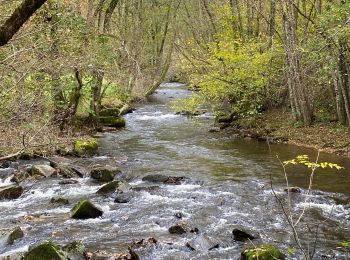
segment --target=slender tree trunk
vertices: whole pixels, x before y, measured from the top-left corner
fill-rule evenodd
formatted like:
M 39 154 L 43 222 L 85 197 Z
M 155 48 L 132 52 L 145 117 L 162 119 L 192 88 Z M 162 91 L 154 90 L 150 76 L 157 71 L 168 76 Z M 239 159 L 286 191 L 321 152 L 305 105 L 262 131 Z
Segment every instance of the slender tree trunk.
M 104 33 L 110 32 L 110 26 L 112 15 L 119 1 L 120 0 L 111 0 L 111 1 L 106 11 L 104 23 Z
M 0 28 L 0 46 L 2 46 L 6 44 L 19 30 L 26 21 L 48 0 L 23 0 L 22 3 L 12 14 L 5 22 Z

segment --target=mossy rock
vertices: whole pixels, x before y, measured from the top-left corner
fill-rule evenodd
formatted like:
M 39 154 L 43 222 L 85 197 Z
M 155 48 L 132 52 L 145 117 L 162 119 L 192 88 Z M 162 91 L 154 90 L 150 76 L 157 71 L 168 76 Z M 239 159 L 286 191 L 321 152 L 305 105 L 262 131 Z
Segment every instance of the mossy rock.
M 85 155 L 90 155 L 96 153 L 98 149 L 99 145 L 99 143 L 96 138 L 91 138 L 89 139 L 80 139 L 75 141 L 74 144 L 74 150 L 77 154 L 82 155 L 87 154 Z
M 60 247 L 52 242 L 50 241 L 49 241 L 35 247 L 28 251 L 24 256 L 23 260 L 68 260 L 68 257 L 66 253 L 62 251 Z
M 53 197 L 52 199 L 51 197 L 50 203 L 54 204 L 58 204 L 65 205 L 69 204 L 69 200 L 65 198 L 61 197 L 56 197 L 58 198 Z
M 75 205 L 71 211 L 71 218 L 78 219 L 84 219 L 101 217 L 103 215 L 103 211 L 102 210 L 98 208 L 88 200 L 81 200 Z
M 22 238 L 24 236 L 24 232 L 23 231 L 20 227 L 17 227 L 13 230 L 12 230 L 8 237 L 7 242 L 10 246 L 11 245 L 15 242 L 15 240 Z
M 102 186 L 97 192 L 99 194 L 106 194 L 115 192 L 116 190 L 122 182 L 117 180 L 113 180 L 115 181 L 112 181 Z
M 276 246 L 272 245 L 261 245 L 254 248 L 250 248 L 245 250 L 241 253 L 241 260 L 269 260 L 273 259 L 280 260 L 284 260 L 285 256 Z
M 124 118 L 123 117 L 105 116 L 100 116 L 99 118 L 99 122 L 104 125 L 106 126 L 115 127 L 125 127 L 126 123 Z
M 224 112 L 221 111 L 216 113 L 215 122 L 220 124 L 221 123 L 231 123 L 233 119 L 232 117 L 233 116 Z
M 99 113 L 100 116 L 105 117 L 118 117 L 120 112 L 118 108 L 103 108 Z

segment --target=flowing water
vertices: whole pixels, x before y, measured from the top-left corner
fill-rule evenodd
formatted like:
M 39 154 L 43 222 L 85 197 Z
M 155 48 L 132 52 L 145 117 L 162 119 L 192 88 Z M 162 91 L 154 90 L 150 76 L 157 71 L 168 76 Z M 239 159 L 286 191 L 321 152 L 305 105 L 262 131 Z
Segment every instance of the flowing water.
M 122 130 L 105 134 L 101 139 L 102 144 L 98 157 L 85 160 L 85 163 L 101 163 L 114 157 L 123 162 L 121 167 L 131 186 L 141 188 L 133 193 L 131 201 L 125 204 L 114 203 L 114 197 L 98 197 L 95 193 L 100 186 L 86 178 L 79 179 L 77 184 L 61 185 L 57 179 L 47 179 L 36 182 L 28 182 L 25 186 L 26 193 L 17 200 L 0 202 L 1 221 L 0 228 L 20 225 L 25 231 L 25 237 L 13 245 L 0 251 L 0 257 L 27 250 L 29 246 L 48 240 L 63 244 L 73 240 L 82 240 L 90 250 L 103 250 L 114 253 L 124 251 L 132 241 L 153 237 L 158 240 L 158 244 L 138 251 L 142 259 L 239 259 L 240 253 L 247 245 L 233 241 L 231 232 L 235 225 L 240 225 L 259 233 L 261 238 L 257 243 L 272 243 L 278 245 L 286 253 L 288 248 L 296 249 L 290 229 L 280 207 L 271 191 L 271 181 L 277 194 L 284 202 L 286 196 L 283 190 L 286 186 L 282 169 L 276 155 L 282 160 L 291 159 L 300 154 L 309 154 L 311 158 L 315 158 L 317 154 L 314 150 L 285 145 L 270 145 L 252 140 L 240 139 L 226 132 L 208 133 L 213 123 L 213 117 L 206 114 L 193 119 L 174 114 L 169 107 L 169 102 L 176 98 L 190 96 L 190 92 L 180 84 L 168 83 L 163 85 L 147 102 L 133 113 L 126 115 L 127 127 Z M 300 225 L 302 242 L 315 237 L 304 228 L 307 223 L 312 230 L 319 223 L 316 259 L 350 259 L 349 249 L 340 247 L 341 242 L 350 241 L 350 164 L 349 159 L 327 154 L 320 154 L 320 160 L 342 164 L 346 169 L 341 171 L 329 170 L 319 170 L 314 180 L 313 191 L 309 201 L 305 204 L 305 191 L 300 194 L 292 194 L 292 202 L 296 213 L 307 207 L 306 213 Z M 185 246 L 187 242 L 198 235 L 193 233 L 178 235 L 169 234 L 168 228 L 180 221 L 185 221 L 190 227 L 198 229 L 200 234 L 205 234 L 219 242 L 220 247 L 209 251 L 192 251 Z M 88 198 L 104 210 L 103 218 L 87 220 L 73 220 L 69 218 L 69 212 L 73 204 L 81 198 Z M 180 185 L 162 184 L 157 186 L 142 181 L 142 177 L 150 174 L 160 174 L 170 176 L 185 176 L 189 178 Z M 307 189 L 309 170 L 301 167 L 289 167 L 288 171 L 290 185 Z M 58 207 L 50 205 L 49 201 L 51 197 L 61 195 L 69 198 L 72 204 Z M 295 254 L 288 255 L 288 259 L 302 259 L 297 250 Z M 179 221 L 174 215 L 182 212 L 183 218 Z M 40 216 L 33 219 L 27 216 Z

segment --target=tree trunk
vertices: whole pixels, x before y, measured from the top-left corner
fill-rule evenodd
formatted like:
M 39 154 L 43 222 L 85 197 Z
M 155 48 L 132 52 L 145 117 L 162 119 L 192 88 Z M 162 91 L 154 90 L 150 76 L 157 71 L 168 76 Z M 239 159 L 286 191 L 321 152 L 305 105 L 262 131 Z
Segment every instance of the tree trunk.
M 111 1 L 106 11 L 104 23 L 104 33 L 110 32 L 110 24 L 112 15 L 119 1 L 120 0 L 111 0 Z
M 47 0 L 24 0 L 22 3 L 12 14 L 5 22 L 0 28 L 0 46 L 2 46 L 6 44 L 19 30 L 22 26 Z

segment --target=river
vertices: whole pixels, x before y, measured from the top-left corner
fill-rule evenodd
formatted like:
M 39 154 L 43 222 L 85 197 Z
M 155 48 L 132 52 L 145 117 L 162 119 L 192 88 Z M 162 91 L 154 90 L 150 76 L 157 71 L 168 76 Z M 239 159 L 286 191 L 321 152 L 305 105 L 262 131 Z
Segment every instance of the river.
M 26 194 L 20 198 L 12 201 L 0 201 L 0 228 L 19 225 L 25 230 L 25 237 L 13 245 L 0 251 L 0 257 L 27 250 L 29 246 L 48 240 L 63 244 L 73 240 L 82 240 L 89 250 L 103 250 L 114 253 L 125 250 L 131 241 L 155 237 L 158 245 L 138 251 L 142 259 L 237 259 L 246 245 L 232 240 L 232 232 L 233 226 L 240 225 L 259 234 L 261 238 L 259 242 L 275 244 L 285 252 L 290 248 L 295 249 L 296 253 L 287 255 L 287 259 L 302 259 L 293 242 L 292 233 L 279 205 L 271 192 L 271 182 L 277 194 L 285 201 L 285 182 L 282 168 L 276 156 L 283 160 L 291 159 L 300 154 L 307 154 L 314 159 L 317 155 L 317 151 L 290 145 L 278 145 L 238 138 L 226 132 L 208 133 L 214 122 L 213 116 L 206 114 L 193 118 L 174 114 L 169 107 L 169 102 L 180 97 L 188 97 L 191 93 L 182 84 L 166 83 L 143 105 L 134 112 L 125 116 L 127 124 L 126 129 L 103 134 L 98 157 L 85 160 L 85 164 L 100 163 L 115 157 L 122 162 L 121 169 L 132 187 L 143 187 L 134 192 L 130 202 L 123 204 L 114 203 L 114 197 L 102 197 L 94 194 L 100 186 L 87 178 L 77 179 L 78 184 L 60 185 L 58 179 L 46 179 L 39 181 L 26 183 Z M 349 159 L 321 152 L 319 160 L 337 163 L 345 167 L 345 170 L 338 171 L 330 169 L 317 171 L 310 200 L 305 204 L 305 190 L 308 185 L 310 170 L 302 167 L 287 167 L 290 185 L 302 187 L 303 192 L 299 194 L 292 194 L 292 203 L 296 213 L 307 207 L 306 213 L 300 225 L 302 242 L 315 236 L 305 229 L 307 223 L 313 230 L 315 225 L 320 222 L 315 260 L 327 256 L 331 259 L 349 259 L 349 249 L 340 247 L 341 242 L 350 241 L 350 180 L 349 175 L 350 163 Z M 181 213 L 183 221 L 187 222 L 189 226 L 197 228 L 200 234 L 205 234 L 219 242 L 219 248 L 208 251 L 193 251 L 185 246 L 187 242 L 199 234 L 191 233 L 180 235 L 169 234 L 168 228 L 180 221 L 174 214 Z M 82 198 L 88 198 L 104 210 L 103 218 L 87 220 L 71 220 L 68 214 L 74 203 Z M 184 176 L 189 178 L 180 185 L 154 185 L 142 181 L 142 177 L 151 174 L 160 174 L 170 176 Z M 71 204 L 58 207 L 53 206 L 48 203 L 51 197 L 62 195 L 70 199 Z M 41 217 L 35 220 L 24 220 L 27 215 L 36 215 Z

